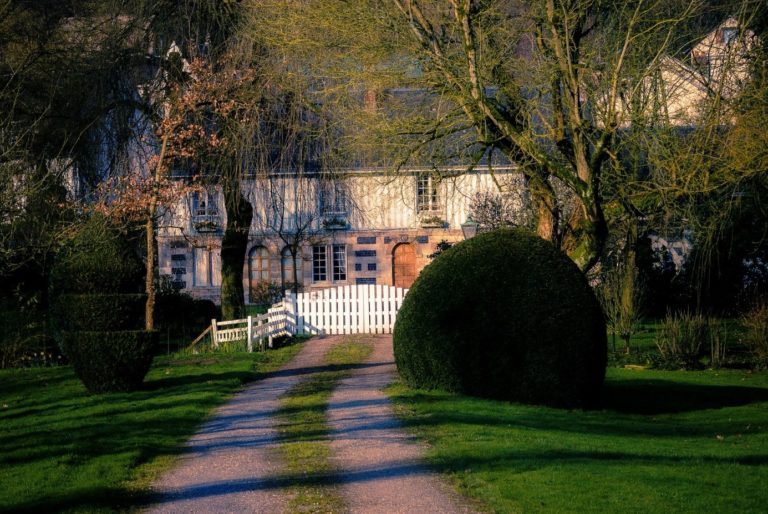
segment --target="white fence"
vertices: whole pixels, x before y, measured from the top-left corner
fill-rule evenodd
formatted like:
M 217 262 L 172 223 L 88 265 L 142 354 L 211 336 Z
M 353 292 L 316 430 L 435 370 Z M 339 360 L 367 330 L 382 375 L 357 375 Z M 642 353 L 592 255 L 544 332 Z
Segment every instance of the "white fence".
M 248 352 L 253 352 L 254 346 L 263 350 L 265 346 L 272 347 L 273 337 L 290 334 L 286 310 L 283 301 L 272 306 L 265 315 L 249 316 L 244 319 L 225 321 L 212 320 L 210 328 L 212 345 L 215 349 L 222 343 L 246 340 Z
M 283 303 L 285 307 L 289 332 L 295 333 L 318 334 L 391 333 L 394 326 L 396 315 L 408 290 L 391 286 L 375 285 L 350 285 L 297 294 L 287 293 Z
M 281 335 L 292 334 L 323 334 L 392 333 L 397 313 L 408 290 L 391 286 L 373 285 L 350 285 L 297 294 L 287 293 L 283 301 L 272 306 L 267 313 L 259 316 L 250 316 L 245 319 L 226 321 L 212 320 L 211 325 L 190 346 L 196 345 L 210 331 L 213 348 L 218 348 L 220 344 L 245 340 L 249 351 L 271 347 L 273 338 Z

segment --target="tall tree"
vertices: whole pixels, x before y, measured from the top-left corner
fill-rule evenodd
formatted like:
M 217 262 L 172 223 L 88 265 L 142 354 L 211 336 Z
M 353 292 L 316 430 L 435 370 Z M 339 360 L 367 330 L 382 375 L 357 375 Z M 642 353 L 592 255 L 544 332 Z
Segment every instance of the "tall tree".
M 259 23 L 281 23 L 279 44 L 293 55 L 308 57 L 314 51 L 322 50 L 326 59 L 310 71 L 324 78 L 317 87 L 333 96 L 345 80 L 350 90 L 373 89 L 383 97 L 379 115 L 391 121 L 396 112 L 386 105 L 387 89 L 398 86 L 421 88 L 428 93 L 431 112 L 421 112 L 417 123 L 396 127 L 406 142 L 434 150 L 436 140 L 453 147 L 458 133 L 471 151 L 466 156 L 471 164 L 495 148 L 519 166 L 526 179 L 537 213 L 539 235 L 560 245 L 584 271 L 594 266 L 602 251 L 607 233 L 601 186 L 606 170 L 616 163 L 615 149 L 617 133 L 629 121 L 620 101 L 626 88 L 674 48 L 676 29 L 697 10 L 697 2 L 569 0 L 540 0 L 532 3 L 503 0 L 373 0 L 351 3 L 334 0 L 315 0 L 298 2 L 260 3 Z M 573 199 L 572 213 L 565 207 L 569 197 Z M 277 3 L 284 14 L 276 18 Z
M 3 114 L 0 157 L 2 211 L 7 211 L 0 221 L 3 260 L 0 276 L 24 289 L 24 281 L 30 284 L 30 294 L 45 294 L 48 263 L 72 211 L 64 208 L 83 187 L 97 183 L 104 170 L 112 167 L 118 155 L 126 151 L 126 140 L 121 138 L 130 128 L 137 101 L 135 89 L 144 69 L 145 55 L 135 44 L 143 30 L 133 17 L 123 16 L 118 3 L 87 1 L 71 3 L 43 0 L 39 2 L 0 2 L 0 110 Z M 4 292 L 14 289 L 3 285 Z

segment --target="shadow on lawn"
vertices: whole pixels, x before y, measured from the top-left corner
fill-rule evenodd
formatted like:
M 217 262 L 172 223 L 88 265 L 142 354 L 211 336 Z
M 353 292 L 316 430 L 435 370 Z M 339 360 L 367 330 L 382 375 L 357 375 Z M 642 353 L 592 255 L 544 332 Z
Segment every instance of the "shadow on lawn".
M 221 403 L 221 393 L 232 391 L 233 386 L 272 376 L 290 376 L 365 367 L 367 365 L 339 365 L 266 373 L 251 370 L 235 371 L 230 370 L 212 371 L 204 368 L 179 375 L 163 375 L 165 369 L 174 367 L 175 362 L 160 362 L 153 370 L 141 391 L 88 396 L 68 367 L 44 373 L 45 381 L 24 377 L 23 384 L 14 388 L 17 400 L 4 412 L 0 412 L 0 423 L 13 422 L 9 430 L 0 430 L 0 467 L 40 463 L 43 467 L 60 466 L 64 469 L 73 466 L 70 477 L 94 473 L 91 462 L 117 460 L 116 466 L 134 467 L 160 457 L 177 455 L 185 451 L 209 451 L 208 447 L 187 448 L 178 444 L 195 432 L 203 419 L 200 411 L 208 411 Z M 119 487 L 95 487 L 85 476 L 80 483 L 71 482 L 61 489 L 51 488 L 34 498 L 5 498 L 0 503 L 0 511 L 7 509 L 14 512 L 50 512 L 74 509 L 80 511 L 121 511 L 149 501 L 147 494 Z M 224 420 L 222 431 L 226 431 L 231 423 L 256 421 L 266 413 L 251 412 Z M 226 437 L 221 446 L 234 446 L 255 443 Z M 303 477 L 283 477 L 272 486 L 301 481 Z M 16 382 L 12 377 L 0 377 L 0 386 L 8 378 L 9 385 Z M 38 394 L 43 381 L 47 384 L 44 395 Z M 321 482 L 333 481 L 333 477 L 316 477 Z M 311 438 L 315 435 L 306 433 L 304 437 Z
M 16 498 L 0 494 L 0 511 L 27 512 L 54 512 L 72 509 L 79 511 L 107 511 L 124 510 L 142 500 L 135 491 L 119 487 L 95 486 L 88 477 L 94 473 L 109 475 L 116 468 L 132 468 L 159 457 L 174 456 L 186 449 L 178 444 L 195 431 L 203 419 L 203 414 L 221 403 L 222 394 L 233 390 L 232 386 L 250 381 L 258 375 L 253 371 L 222 371 L 194 370 L 181 376 L 163 376 L 163 364 L 148 379 L 143 389 L 132 393 L 117 393 L 89 396 L 69 368 L 60 368 L 51 373 L 44 372 L 47 385 L 43 390 L 41 381 L 25 380 L 27 389 L 17 387 L 13 390 L 17 396 L 0 415 L 0 467 L 19 465 L 40 465 L 41 475 L 31 478 L 42 483 L 57 479 L 52 476 L 45 478 L 48 469 L 59 468 L 69 476 L 68 483 L 59 489 L 49 485 L 36 497 Z
M 24 513 L 65 510 L 71 508 L 90 510 L 135 509 L 152 506 L 161 510 L 164 504 L 171 505 L 178 501 L 221 497 L 251 491 L 279 491 L 295 486 L 333 487 L 343 483 L 364 483 L 381 479 L 422 476 L 431 472 L 423 464 L 410 460 L 401 460 L 382 465 L 376 462 L 343 475 L 332 472 L 287 474 L 261 479 L 246 477 L 221 481 L 201 481 L 193 486 L 178 490 L 166 497 L 148 494 L 129 496 L 124 490 L 103 488 L 17 505 L 14 511 Z M 699 458 L 657 455 L 647 456 L 622 452 L 576 451 L 528 452 L 511 449 L 493 454 L 445 458 L 433 463 L 433 468 L 441 472 L 460 472 L 470 469 L 531 471 L 553 465 L 591 461 L 614 462 L 619 465 L 664 464 L 673 465 L 690 462 L 700 462 L 714 464 L 736 464 L 752 466 L 762 466 L 768 463 L 768 455 L 758 455 L 736 458 L 703 457 Z
M 716 434 L 729 435 L 740 435 L 748 425 L 751 434 L 768 432 L 768 419 L 762 423 L 754 417 L 754 411 L 740 411 L 727 415 L 709 415 L 703 411 L 733 407 L 743 407 L 768 402 L 768 388 L 741 386 L 723 386 L 682 383 L 659 379 L 646 379 L 621 382 L 608 381 L 605 388 L 603 411 L 583 411 L 519 405 L 493 401 L 468 399 L 469 404 L 463 404 L 462 398 L 445 393 L 424 393 L 417 391 L 393 398 L 404 405 L 426 403 L 436 405 L 427 409 L 431 414 L 405 419 L 406 424 L 416 427 L 423 425 L 433 426 L 459 424 L 487 426 L 516 427 L 572 433 L 636 437 L 712 437 Z M 676 414 L 697 416 L 697 420 L 682 419 Z
M 623 413 L 652 415 L 677 413 L 742 406 L 768 401 L 768 389 L 748 386 L 724 386 L 683 383 L 659 379 L 642 379 L 621 382 L 607 381 L 604 390 L 604 409 Z

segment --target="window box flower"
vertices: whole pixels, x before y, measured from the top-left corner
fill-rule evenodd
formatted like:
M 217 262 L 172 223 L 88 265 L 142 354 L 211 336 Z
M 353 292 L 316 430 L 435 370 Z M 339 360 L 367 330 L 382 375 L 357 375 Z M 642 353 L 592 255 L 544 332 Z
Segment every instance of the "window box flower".
M 420 221 L 421 227 L 426 228 L 444 228 L 446 225 L 446 221 L 439 216 L 426 216 L 421 218 Z

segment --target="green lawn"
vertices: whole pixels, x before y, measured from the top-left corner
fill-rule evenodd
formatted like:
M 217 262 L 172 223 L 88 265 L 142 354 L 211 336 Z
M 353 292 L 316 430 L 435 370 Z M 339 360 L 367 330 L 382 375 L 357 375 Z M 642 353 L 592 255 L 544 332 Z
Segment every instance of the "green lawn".
M 605 410 L 589 412 L 562 410 L 489 401 L 438 392 L 411 390 L 402 385 L 392 386 L 390 393 L 406 426 L 430 443 L 428 459 L 439 470 L 449 474 L 463 492 L 480 500 L 492 512 L 766 512 L 768 501 L 768 375 L 731 371 L 673 372 L 608 369 Z
M 0 371 L 0 511 L 29 512 L 75 511 L 84 512 L 123 510 L 141 501 L 147 487 L 158 474 L 170 466 L 185 440 L 192 435 L 212 409 L 226 400 L 245 383 L 258 378 L 259 373 L 274 370 L 296 353 L 301 346 L 295 345 L 274 351 L 253 354 L 237 353 L 157 358 L 142 390 L 138 392 L 89 396 L 68 367 Z

